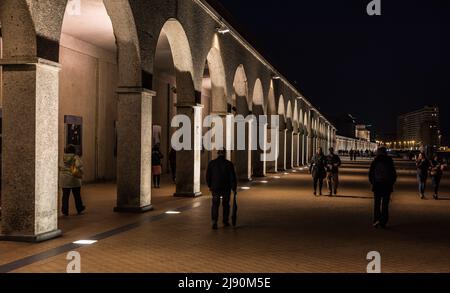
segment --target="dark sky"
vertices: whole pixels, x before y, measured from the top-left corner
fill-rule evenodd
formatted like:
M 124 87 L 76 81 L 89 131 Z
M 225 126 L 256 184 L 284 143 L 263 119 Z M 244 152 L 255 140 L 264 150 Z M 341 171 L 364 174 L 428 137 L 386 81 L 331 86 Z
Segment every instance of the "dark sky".
M 319 109 L 326 115 L 351 113 L 365 122 L 373 125 L 378 132 L 396 132 L 396 118 L 399 114 L 411 111 L 427 105 L 439 105 L 441 112 L 441 124 L 447 144 L 450 133 L 450 116 L 448 112 L 450 101 L 450 1 L 426 0 L 382 0 L 382 16 L 367 16 L 365 7 L 371 0 L 270 0 L 219 0 L 239 25 L 238 30 L 243 29 L 255 45 L 291 82 L 296 81 L 301 92 Z

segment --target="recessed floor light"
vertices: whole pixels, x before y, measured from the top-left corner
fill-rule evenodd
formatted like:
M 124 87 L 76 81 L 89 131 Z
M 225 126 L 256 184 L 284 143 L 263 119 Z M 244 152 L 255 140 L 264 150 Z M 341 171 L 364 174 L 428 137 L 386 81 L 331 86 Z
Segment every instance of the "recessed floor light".
M 263 181 L 259 181 L 260 183 L 267 184 L 269 182 L 265 180 L 261 180 Z
M 274 179 L 280 179 L 282 177 L 278 176 L 273 176 Z
M 289 173 L 285 172 L 286 173 L 282 173 L 285 175 L 289 175 Z
M 175 214 L 179 214 L 182 212 L 176 211 L 167 211 L 166 214 L 175 215 Z
M 240 189 L 245 190 L 250 190 L 250 187 L 240 187 Z
M 97 240 L 79 240 L 74 242 L 73 243 L 73 244 L 82 245 L 91 245 L 97 242 Z

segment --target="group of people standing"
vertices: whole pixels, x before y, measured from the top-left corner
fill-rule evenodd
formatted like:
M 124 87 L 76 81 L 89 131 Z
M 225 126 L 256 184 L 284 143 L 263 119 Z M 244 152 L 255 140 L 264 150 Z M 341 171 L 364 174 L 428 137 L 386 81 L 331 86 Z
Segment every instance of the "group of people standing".
M 323 182 L 326 177 L 329 191 L 329 196 L 337 195 L 337 191 L 339 183 L 339 168 L 341 165 L 341 161 L 339 156 L 334 153 L 334 148 L 331 147 L 327 156 L 324 155 L 323 149 L 319 147 L 315 155 L 313 156 L 310 167 L 310 172 L 312 175 L 313 179 L 314 195 L 318 196 L 317 195 L 317 187 L 319 187 L 319 195 L 322 195 Z
M 419 185 L 419 196 L 421 199 L 425 199 L 425 193 L 426 185 L 428 177 L 431 177 L 432 181 L 433 193 L 433 198 L 438 201 L 439 195 L 439 188 L 445 165 L 439 158 L 436 154 L 433 159 L 429 160 L 424 152 L 421 152 L 417 157 L 416 161 L 417 173 L 417 178 Z
M 380 227 L 382 228 L 386 227 L 389 217 L 389 205 L 391 197 L 397 178 L 397 173 L 393 159 L 389 156 L 385 147 L 380 147 L 377 152 L 375 159 L 371 163 L 369 171 L 369 180 L 372 186 L 372 190 L 374 194 L 374 215 L 373 224 L 376 228 Z M 330 196 L 336 195 L 339 182 L 339 169 L 341 162 L 339 156 L 334 153 L 334 149 L 330 147 L 328 156 L 324 155 L 322 148 L 318 147 L 316 154 L 312 158 L 310 168 L 310 172 L 313 178 L 314 195 L 317 196 L 317 187 L 319 187 L 319 195 L 322 195 L 323 182 L 326 177 Z M 425 199 L 425 190 L 427 178 L 431 176 L 433 189 L 433 197 L 436 201 L 439 197 L 439 186 L 446 166 L 436 154 L 430 161 L 423 151 L 416 158 L 417 177 L 419 185 L 419 198 Z M 351 153 L 351 160 L 355 159 Z

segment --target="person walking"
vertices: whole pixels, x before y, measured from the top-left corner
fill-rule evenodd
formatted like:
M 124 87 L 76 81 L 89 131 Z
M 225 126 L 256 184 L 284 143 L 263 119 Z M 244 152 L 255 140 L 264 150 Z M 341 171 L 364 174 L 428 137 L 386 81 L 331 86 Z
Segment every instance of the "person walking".
M 162 154 L 160 150 L 160 146 L 161 145 L 157 144 L 153 147 L 152 152 L 152 167 L 153 183 L 153 187 L 156 188 L 160 188 L 160 184 L 162 171 L 162 160 L 164 156 Z
M 377 155 L 371 164 L 369 172 L 369 180 L 372 186 L 372 190 L 374 194 L 374 209 L 373 226 L 376 228 L 380 227 L 385 228 L 389 219 L 389 205 L 394 185 L 397 179 L 397 173 L 392 158 L 388 156 L 386 148 L 382 147 L 377 150 Z
M 432 184 L 434 192 L 433 197 L 433 199 L 438 200 L 439 196 L 439 188 L 442 176 L 443 176 L 443 171 L 445 167 L 445 164 L 439 158 L 436 154 L 433 159 L 430 162 L 430 173 L 432 180 Z
M 418 157 L 416 161 L 417 173 L 417 178 L 419 185 L 419 196 L 421 199 L 425 199 L 425 193 L 426 183 L 430 166 L 429 160 L 427 158 L 424 152 L 421 152 Z
M 169 153 L 169 160 L 172 177 L 173 182 L 176 182 L 176 153 L 177 153 L 172 147 Z
M 312 174 L 313 180 L 314 194 L 316 197 L 317 193 L 317 186 L 319 183 L 319 195 L 322 195 L 322 192 L 323 182 L 326 176 L 326 169 L 327 161 L 325 156 L 321 147 L 319 147 L 316 152 L 316 153 L 312 158 L 310 168 L 310 173 Z
M 341 165 L 341 161 L 340 157 L 336 154 L 334 152 L 334 148 L 330 146 L 329 150 L 329 154 L 327 157 L 327 183 L 329 190 L 329 194 L 330 196 L 335 195 L 337 194 L 337 190 L 339 183 L 339 168 Z
M 63 163 L 60 167 L 60 185 L 62 189 L 62 214 L 68 217 L 69 213 L 69 198 L 72 191 L 73 197 L 74 195 L 75 204 L 78 215 L 80 215 L 84 212 L 86 208 L 83 204 L 81 196 L 81 191 L 83 172 L 83 164 L 81 159 L 76 153 L 76 149 L 74 145 L 68 145 L 65 152 L 63 156 Z
M 206 175 L 206 182 L 212 194 L 212 210 L 211 212 L 213 225 L 212 228 L 217 231 L 218 225 L 220 202 L 222 198 L 223 214 L 223 223 L 225 227 L 230 226 L 229 222 L 230 212 L 230 199 L 232 190 L 236 195 L 237 189 L 237 181 L 234 164 L 226 159 L 226 152 L 222 150 L 219 150 L 217 159 L 211 161 L 208 165 Z
M 353 156 L 354 152 L 352 148 L 349 152 L 350 161 L 353 161 Z

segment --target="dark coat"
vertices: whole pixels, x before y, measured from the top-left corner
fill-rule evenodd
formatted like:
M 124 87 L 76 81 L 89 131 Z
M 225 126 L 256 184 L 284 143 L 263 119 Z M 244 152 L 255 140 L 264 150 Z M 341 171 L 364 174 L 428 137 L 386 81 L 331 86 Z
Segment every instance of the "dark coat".
M 339 169 L 339 168 L 341 165 L 341 161 L 340 157 L 336 154 L 329 154 L 327 157 L 327 171 L 335 174 L 338 173 Z
M 219 156 L 218 158 L 210 162 L 207 169 L 206 176 L 206 181 L 209 188 L 213 193 L 230 193 L 237 190 L 237 180 L 235 170 L 233 163 L 229 161 L 223 156 Z
M 310 167 L 310 171 L 312 175 L 313 178 L 325 178 L 326 176 L 326 171 L 327 161 L 326 157 L 322 154 L 323 155 L 319 155 L 315 154 L 312 159 Z
M 430 166 L 430 162 L 428 159 L 424 159 L 420 161 L 417 161 L 416 164 L 417 170 L 417 174 L 421 179 L 425 179 L 428 177 L 428 173 Z
M 386 155 L 378 155 L 371 164 L 369 172 L 369 180 L 372 185 L 372 190 L 375 192 L 389 192 L 389 193 L 393 192 L 393 187 L 397 179 L 397 173 L 395 168 L 394 163 L 392 158 Z M 384 179 L 379 179 L 381 177 Z

